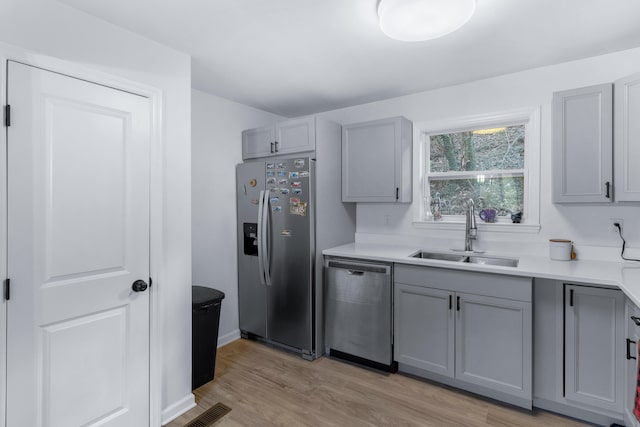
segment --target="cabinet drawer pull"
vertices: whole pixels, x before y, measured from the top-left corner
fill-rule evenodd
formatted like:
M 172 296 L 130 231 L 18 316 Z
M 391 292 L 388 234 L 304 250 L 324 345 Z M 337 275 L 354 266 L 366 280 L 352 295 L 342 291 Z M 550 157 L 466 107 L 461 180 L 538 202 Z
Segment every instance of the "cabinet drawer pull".
M 574 304 L 573 301 L 574 291 L 572 288 L 570 291 L 570 299 L 569 304 L 572 308 Z
M 627 338 L 626 341 L 626 359 L 629 360 L 633 359 L 636 360 L 637 358 L 633 356 L 631 356 L 629 345 L 629 344 L 633 344 L 635 348 L 636 341 L 631 341 L 631 340 Z
M 636 325 L 636 326 L 640 326 L 640 317 L 632 316 L 630 316 L 630 319 L 633 320 Z

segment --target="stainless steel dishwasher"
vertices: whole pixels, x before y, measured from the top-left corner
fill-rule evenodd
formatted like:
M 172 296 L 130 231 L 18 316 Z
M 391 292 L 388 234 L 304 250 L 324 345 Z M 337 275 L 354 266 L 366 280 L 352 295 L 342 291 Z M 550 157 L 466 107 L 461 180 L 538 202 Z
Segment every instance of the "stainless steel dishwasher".
M 392 264 L 376 263 L 346 259 L 326 258 L 325 263 L 325 341 L 326 351 L 329 355 L 392 372 L 397 371 L 397 364 L 393 362 L 392 287 Z

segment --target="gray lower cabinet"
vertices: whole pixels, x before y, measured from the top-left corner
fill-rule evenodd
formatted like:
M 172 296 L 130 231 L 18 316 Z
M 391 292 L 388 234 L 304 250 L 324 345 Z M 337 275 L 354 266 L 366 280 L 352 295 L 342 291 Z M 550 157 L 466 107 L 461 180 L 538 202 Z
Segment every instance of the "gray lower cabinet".
M 394 349 L 396 362 L 412 366 L 449 377 L 454 377 L 455 316 L 452 308 L 454 292 L 439 289 L 396 283 L 395 288 L 395 320 Z
M 531 408 L 532 392 L 532 332 L 531 279 L 527 278 L 432 268 L 396 265 L 395 274 L 394 313 L 394 349 L 395 359 L 399 364 L 399 370 L 443 382 L 451 385 L 527 408 Z
M 624 344 L 624 295 L 620 290 L 565 284 L 565 323 L 564 336 L 565 356 L 564 360 L 565 380 L 565 397 L 567 401 L 603 410 L 610 414 L 619 416 L 623 411 L 624 378 L 623 374 Z
M 634 412 L 635 402 L 638 386 L 638 361 L 639 353 L 638 348 L 640 341 L 640 309 L 632 301 L 627 300 L 625 304 L 626 335 L 625 364 L 624 372 L 625 382 L 624 413 L 624 422 L 627 427 L 639 427 L 640 423 Z
M 635 359 L 626 364 L 629 373 L 625 374 L 625 342 L 624 296 L 619 289 L 536 278 L 534 287 L 534 406 L 580 419 L 598 425 L 622 424 L 625 402 L 625 376 L 628 382 L 635 367 Z M 634 341 L 633 329 L 627 327 L 627 336 Z M 630 344 L 629 351 L 633 353 L 634 349 Z M 627 421 L 626 426 L 634 425 Z
M 456 297 L 459 301 L 460 310 L 456 312 L 456 378 L 475 384 L 527 399 L 531 398 L 531 382 L 532 358 L 531 354 L 532 328 L 531 303 L 481 295 L 458 293 Z

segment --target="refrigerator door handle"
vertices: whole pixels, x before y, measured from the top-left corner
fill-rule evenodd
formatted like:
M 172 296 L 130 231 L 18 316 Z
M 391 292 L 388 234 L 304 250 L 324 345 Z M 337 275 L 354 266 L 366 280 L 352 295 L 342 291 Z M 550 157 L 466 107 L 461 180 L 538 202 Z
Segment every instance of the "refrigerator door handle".
M 264 278 L 267 286 L 271 286 L 270 267 L 270 262 L 269 243 L 270 231 L 269 227 L 270 221 L 270 207 L 269 205 L 270 195 L 269 191 L 265 191 L 263 205 L 263 210 L 262 219 L 263 225 L 262 229 L 263 235 L 262 243 L 263 263 Z
M 260 279 L 260 284 L 266 284 L 265 279 L 265 274 L 263 256 L 264 256 L 263 247 L 263 211 L 264 197 L 265 191 L 261 189 L 259 197 L 258 215 L 257 234 L 258 258 L 258 267 Z

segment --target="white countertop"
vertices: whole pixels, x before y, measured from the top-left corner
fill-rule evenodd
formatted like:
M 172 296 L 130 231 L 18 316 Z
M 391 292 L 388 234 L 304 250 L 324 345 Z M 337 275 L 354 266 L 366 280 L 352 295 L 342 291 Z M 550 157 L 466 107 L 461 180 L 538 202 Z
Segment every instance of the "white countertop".
M 422 249 L 435 252 L 452 253 L 456 252 L 411 246 L 386 245 L 363 243 L 352 243 L 324 250 L 323 254 L 329 256 L 346 257 L 423 266 L 441 267 L 445 268 L 541 278 L 588 284 L 611 286 L 620 288 L 636 305 L 640 307 L 640 262 L 624 261 L 604 261 L 584 260 L 562 261 L 551 260 L 547 257 L 526 255 L 520 256 L 494 252 L 476 254 L 482 256 L 493 256 L 519 259 L 518 267 L 509 267 L 415 258 L 409 256 Z

